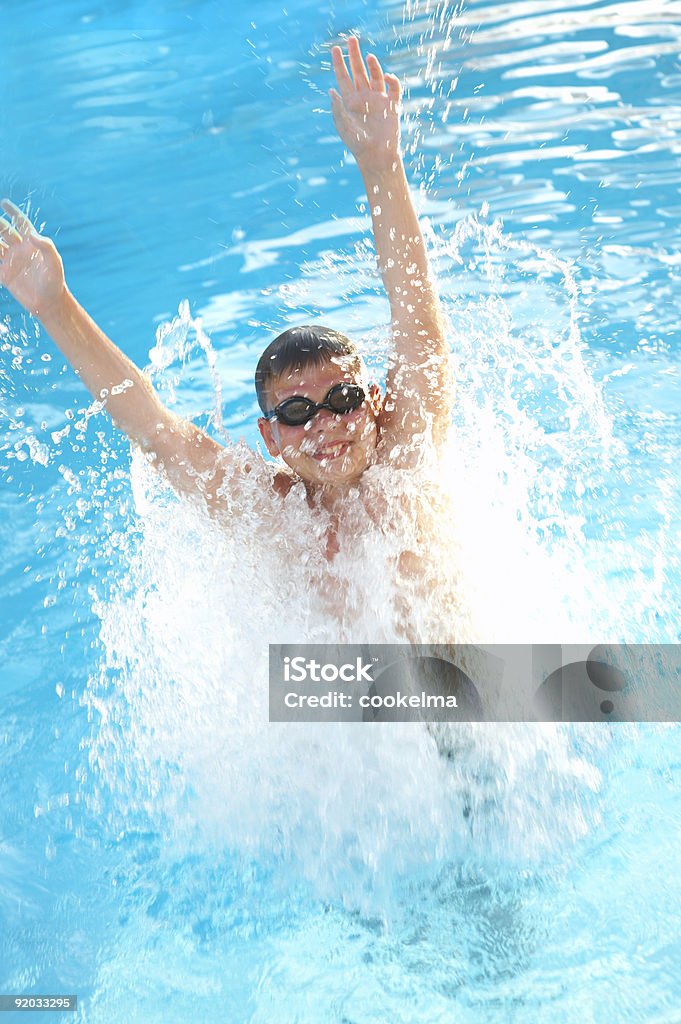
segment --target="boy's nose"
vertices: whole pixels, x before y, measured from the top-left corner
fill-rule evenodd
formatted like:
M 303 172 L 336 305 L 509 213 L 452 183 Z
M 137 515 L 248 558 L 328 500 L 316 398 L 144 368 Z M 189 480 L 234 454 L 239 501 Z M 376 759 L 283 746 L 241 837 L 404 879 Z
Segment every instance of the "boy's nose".
M 342 426 L 343 416 L 338 413 L 334 413 L 332 410 L 323 408 L 317 412 L 313 420 L 313 425 L 318 433 L 327 432 L 331 429 L 335 430 Z

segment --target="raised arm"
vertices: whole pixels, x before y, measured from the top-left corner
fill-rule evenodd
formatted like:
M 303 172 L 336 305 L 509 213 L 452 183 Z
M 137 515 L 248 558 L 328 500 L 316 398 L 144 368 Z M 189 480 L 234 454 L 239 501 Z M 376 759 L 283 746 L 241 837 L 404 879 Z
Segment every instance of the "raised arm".
M 124 431 L 133 444 L 150 454 L 177 492 L 190 496 L 201 495 L 210 510 L 215 511 L 219 503 L 215 493 L 230 469 L 229 452 L 192 423 L 179 417 L 163 406 L 144 373 L 107 337 L 74 298 L 66 285 L 62 261 L 52 241 L 36 232 L 29 218 L 11 202 L 3 199 L 2 207 L 7 217 L 0 217 L 0 281 L 25 309 L 40 321 L 95 399 L 101 401 L 117 426 Z
M 390 304 L 395 356 L 388 373 L 381 429 L 393 444 L 407 442 L 431 423 L 435 442 L 441 441 L 449 423 L 452 402 L 449 353 L 439 300 L 429 266 L 426 248 L 407 180 L 400 147 L 400 84 L 396 76 L 384 73 L 376 56 L 369 54 L 365 65 L 357 38 L 348 38 L 349 71 L 340 47 L 333 47 L 332 59 L 339 91 L 330 89 L 334 122 L 341 139 L 354 156 L 363 179 L 371 214 L 378 265 Z

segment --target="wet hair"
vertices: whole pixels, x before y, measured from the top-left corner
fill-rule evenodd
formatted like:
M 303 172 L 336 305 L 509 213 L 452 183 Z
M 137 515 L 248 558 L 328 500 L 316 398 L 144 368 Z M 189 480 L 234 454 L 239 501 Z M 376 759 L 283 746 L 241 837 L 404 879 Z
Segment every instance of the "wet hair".
M 356 363 L 357 371 L 361 370 L 361 360 L 358 350 L 352 341 L 340 332 L 321 326 L 301 326 L 288 329 L 274 339 L 263 352 L 258 362 L 255 373 L 255 385 L 258 402 L 263 413 L 270 411 L 268 405 L 268 389 L 272 381 L 288 370 L 300 370 L 307 366 L 322 366 L 335 357 L 352 357 Z

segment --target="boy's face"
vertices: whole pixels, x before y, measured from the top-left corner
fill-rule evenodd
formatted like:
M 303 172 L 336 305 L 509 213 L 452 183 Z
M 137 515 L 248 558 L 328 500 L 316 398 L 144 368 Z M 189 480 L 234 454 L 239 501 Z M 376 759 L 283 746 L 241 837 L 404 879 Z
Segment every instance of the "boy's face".
M 367 398 L 357 409 L 345 414 L 337 414 L 328 409 L 321 409 L 304 425 L 290 426 L 276 419 L 259 418 L 259 428 L 268 451 L 274 457 L 280 456 L 295 473 L 308 482 L 319 484 L 352 484 L 372 462 L 378 439 L 377 419 L 379 392 L 376 386 L 368 388 L 354 360 L 338 358 L 318 366 L 311 365 L 298 370 L 287 371 L 271 383 L 268 391 L 269 405 L 272 409 L 288 398 L 305 397 L 316 403 L 322 403 L 333 386 L 340 383 L 356 383 L 363 387 Z

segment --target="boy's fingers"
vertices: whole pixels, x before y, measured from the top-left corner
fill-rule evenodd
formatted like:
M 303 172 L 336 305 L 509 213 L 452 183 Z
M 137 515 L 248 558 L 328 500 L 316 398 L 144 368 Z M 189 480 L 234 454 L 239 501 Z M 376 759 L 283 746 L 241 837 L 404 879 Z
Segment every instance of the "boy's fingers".
M 1 217 L 0 218 L 0 240 L 6 243 L 19 241 L 21 240 L 21 236 L 17 230 L 8 221 Z
M 25 215 L 21 209 L 8 199 L 3 199 L 0 205 L 6 213 L 10 215 L 16 227 L 20 233 L 27 234 L 32 234 L 34 231 L 33 225 L 29 218 Z
M 384 75 L 380 63 L 374 54 L 367 54 L 367 66 L 369 70 L 371 87 L 382 93 L 386 92 L 386 84 Z
M 390 74 L 385 76 L 388 97 L 395 107 L 399 104 L 401 96 L 401 85 L 399 79 L 394 75 Z
M 346 65 L 342 52 L 339 46 L 332 47 L 332 62 L 337 81 L 341 94 L 344 98 L 354 91 L 354 86 Z
M 359 42 L 356 37 L 352 36 L 348 38 L 348 54 L 355 85 L 357 89 L 364 88 L 369 88 L 369 80 L 362 56 Z

